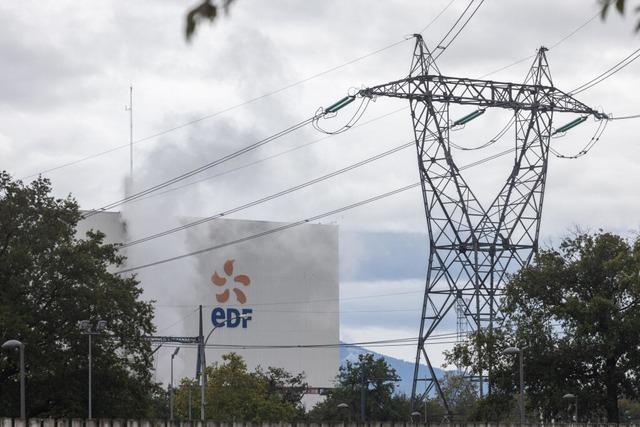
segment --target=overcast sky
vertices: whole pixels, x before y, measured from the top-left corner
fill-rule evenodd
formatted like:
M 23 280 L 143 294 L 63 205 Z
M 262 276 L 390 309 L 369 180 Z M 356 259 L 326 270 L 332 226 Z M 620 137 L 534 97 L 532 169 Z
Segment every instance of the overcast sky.
M 0 95 L 0 167 L 20 178 L 32 179 L 32 175 L 129 143 L 128 88 L 133 84 L 134 140 L 164 133 L 135 144 L 133 184 L 138 190 L 194 168 L 312 116 L 318 108 L 342 98 L 351 89 L 406 77 L 414 40 L 409 40 L 316 78 L 308 78 L 400 41 L 425 27 L 450 1 L 316 1 L 236 0 L 228 16 L 221 16 L 214 25 L 201 24 L 191 44 L 184 40 L 184 15 L 191 3 L 182 1 L 54 1 L 0 2 Z M 425 217 L 418 189 L 325 220 L 341 226 L 341 294 L 346 297 L 402 292 L 404 297 L 344 300 L 341 335 L 347 341 L 415 336 L 424 277 Z M 148 230 L 160 230 L 175 223 L 177 216 L 205 216 L 250 201 L 343 167 L 411 140 L 411 125 L 406 102 L 380 98 L 368 108 L 361 123 L 395 112 L 342 134 L 226 174 L 219 174 L 325 137 L 310 126 L 195 178 L 213 177 L 199 183 L 138 203 L 138 210 L 148 211 Z M 577 160 L 550 159 L 541 237 L 543 244 L 554 244 L 575 225 L 630 234 L 638 229 L 640 165 L 639 120 L 612 122 L 590 154 Z M 438 62 L 442 74 L 476 78 L 533 54 L 540 45 L 552 46 L 597 14 L 597 0 L 533 1 L 487 1 Z M 410 148 L 361 168 L 234 216 L 240 218 L 281 221 L 299 220 L 415 182 L 418 178 L 414 154 Z M 547 53 L 555 86 L 567 92 L 592 78 L 637 49 L 640 37 L 632 32 L 636 18 L 611 14 L 605 23 L 597 18 Z M 122 198 L 130 160 L 127 147 L 44 174 L 51 178 L 56 195 L 72 194 L 88 210 Z M 640 114 L 640 63 L 634 63 L 603 83 L 577 96 L 581 101 L 615 115 Z M 475 192 L 486 203 L 506 179 L 510 159 L 502 159 L 464 172 Z M 510 118 L 507 111 L 492 111 L 451 136 L 459 145 L 476 146 L 494 136 Z M 580 150 L 598 126 L 590 121 L 551 143 L 559 151 L 570 155 Z M 437 43 L 468 3 L 457 0 L 423 34 L 430 47 Z M 495 80 L 522 82 L 532 61 L 528 60 L 490 76 Z M 511 147 L 511 133 L 490 149 L 458 157 L 461 165 Z M 340 128 L 353 110 L 346 109 L 338 117 L 321 123 L 328 129 Z M 381 350 L 410 361 L 416 351 L 412 348 L 394 348 Z M 395 312 L 386 317 L 374 312 L 383 304 Z M 354 231 L 374 232 L 368 244 L 359 236 Z M 452 107 L 453 118 L 471 110 Z M 213 115 L 259 96 L 254 102 Z M 164 131 L 209 116 L 175 131 Z M 559 117 L 560 125 L 574 117 Z M 274 95 L 260 97 L 286 87 Z

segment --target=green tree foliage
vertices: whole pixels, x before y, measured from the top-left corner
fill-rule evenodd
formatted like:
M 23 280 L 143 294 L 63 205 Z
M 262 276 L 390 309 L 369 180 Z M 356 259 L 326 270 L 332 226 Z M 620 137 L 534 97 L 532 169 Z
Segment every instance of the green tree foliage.
M 541 250 L 534 265 L 523 269 L 514 276 L 506 288 L 505 313 L 509 319 L 504 329 L 477 335 L 466 345 L 456 347 L 448 356 L 450 360 L 477 370 L 477 348 L 493 360 L 490 382 L 494 393 L 490 402 L 484 402 L 484 415 L 489 418 L 503 417 L 511 411 L 518 384 L 516 357 L 503 355 L 501 350 L 508 346 L 524 347 L 525 380 L 528 412 L 541 411 L 546 418 L 567 419 L 567 402 L 561 397 L 569 392 L 578 396 L 581 420 L 607 419 L 611 423 L 619 420 L 618 399 L 637 399 L 640 395 L 640 354 L 637 350 L 640 345 L 640 268 L 640 238 L 630 242 L 614 234 L 600 232 L 592 235 L 581 234 L 565 239 L 557 250 Z
M 629 423 L 635 423 L 637 424 L 640 419 L 640 402 L 636 400 L 634 401 L 627 399 L 623 399 L 619 401 L 620 417 L 620 422 Z
M 240 421 L 247 422 L 277 422 L 292 421 L 303 418 L 303 409 L 300 401 L 307 388 L 303 374 L 293 375 L 280 368 L 257 369 L 253 372 L 249 372 L 243 358 L 233 352 L 222 356 L 222 363 L 206 367 L 207 379 L 205 394 L 205 415 L 207 419 L 224 422 Z M 184 419 L 188 419 L 189 389 L 191 391 L 193 414 L 199 417 L 200 399 L 200 389 L 194 380 L 184 378 L 175 391 L 175 405 L 177 417 Z
M 220 6 L 227 14 L 230 6 L 235 0 L 221 0 L 221 6 L 216 4 L 213 0 L 203 0 L 202 2 L 188 11 L 186 18 L 185 34 L 187 41 L 190 41 L 195 33 L 196 28 L 200 21 L 205 20 L 212 22 L 218 17 Z
M 361 422 L 360 409 L 361 397 L 364 389 L 365 405 L 365 419 L 379 421 L 410 420 L 410 407 L 408 399 L 402 395 L 394 395 L 396 384 L 400 379 L 393 368 L 389 367 L 385 360 L 381 357 L 376 359 L 372 354 L 359 354 L 357 362 L 347 361 L 346 365 L 341 367 L 337 377 L 335 388 L 328 393 L 327 398 L 312 409 L 309 414 L 309 418 L 314 421 L 339 420 L 353 419 Z M 337 406 L 342 403 L 347 404 L 348 408 L 342 409 Z
M 425 420 L 425 412 L 427 421 L 439 423 L 446 419 L 450 421 L 462 422 L 475 420 L 478 403 L 477 393 L 474 384 L 462 375 L 455 371 L 448 371 L 440 381 L 441 388 L 449 407 L 451 418 L 448 414 L 439 396 L 433 396 L 424 401 L 415 408 L 421 415 L 420 420 Z
M 27 375 L 27 415 L 32 417 L 51 416 L 86 417 L 87 400 L 88 336 L 81 333 L 77 322 L 87 319 L 95 324 L 98 319 L 107 320 L 107 330 L 93 340 L 94 417 L 139 417 L 151 415 L 152 399 L 158 389 L 151 381 L 152 359 L 150 345 L 142 337 L 153 332 L 153 310 L 150 304 L 139 301 L 141 291 L 136 280 L 115 275 L 109 270 L 124 262 L 114 245 L 103 244 L 103 233 L 91 232 L 81 239 L 75 238 L 75 228 L 80 216 L 77 203 L 71 198 L 59 199 L 50 196 L 50 182 L 42 177 L 26 186 L 0 171 L 0 340 L 17 339 L 25 343 L 25 359 Z M 18 354 L 0 353 L 0 416 L 15 416 L 19 414 Z
M 626 6 L 628 3 L 624 0 L 599 0 L 601 4 L 601 13 L 602 19 L 605 19 L 608 12 L 609 8 L 613 5 L 618 12 L 622 15 L 624 15 Z M 640 19 L 635 28 L 636 32 L 640 31 Z M 640 6 L 636 6 L 635 11 L 636 13 L 640 13 Z
M 441 384 L 443 393 L 455 420 L 465 421 L 473 418 L 477 398 L 476 389 L 472 383 L 461 375 L 453 372 L 446 372 Z M 437 397 L 435 400 L 438 404 L 441 404 L 441 400 Z M 441 409 L 441 417 L 445 415 L 444 409 Z

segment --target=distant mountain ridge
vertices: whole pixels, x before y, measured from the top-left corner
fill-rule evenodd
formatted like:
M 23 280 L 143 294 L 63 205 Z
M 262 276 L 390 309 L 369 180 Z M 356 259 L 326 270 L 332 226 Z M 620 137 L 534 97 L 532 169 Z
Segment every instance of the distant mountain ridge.
M 381 354 L 362 347 L 353 346 L 351 347 L 341 347 L 340 352 L 340 365 L 344 366 L 348 360 L 354 362 L 358 360 L 358 355 L 368 353 L 372 354 L 376 357 L 383 357 L 389 366 L 396 370 L 396 372 L 402 380 L 397 384 L 396 393 L 410 395 L 411 393 L 414 370 L 414 363 L 409 362 Z M 437 378 L 442 378 L 446 371 L 438 368 L 434 368 Z M 420 371 L 421 373 L 427 370 L 427 366 L 420 364 Z

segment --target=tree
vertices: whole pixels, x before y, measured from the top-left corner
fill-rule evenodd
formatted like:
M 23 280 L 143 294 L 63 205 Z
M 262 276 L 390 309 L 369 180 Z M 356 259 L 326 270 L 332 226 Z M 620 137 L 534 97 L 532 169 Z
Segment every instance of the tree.
M 79 417 L 86 416 L 87 400 L 88 339 L 77 326 L 81 320 L 105 320 L 108 326 L 106 331 L 93 339 L 94 416 L 99 417 L 139 417 L 151 415 L 152 398 L 158 390 L 151 378 L 152 358 L 150 345 L 143 337 L 153 332 L 153 310 L 151 304 L 139 301 L 142 291 L 134 278 L 124 278 L 109 271 L 125 261 L 114 245 L 103 244 L 104 235 L 97 230 L 80 239 L 75 237 L 75 227 L 81 217 L 76 201 L 71 198 L 57 199 L 50 195 L 51 188 L 48 180 L 40 178 L 27 185 L 12 180 L 8 173 L 0 172 L 0 340 L 19 339 L 24 343 L 28 398 L 27 415 L 33 417 L 50 416 Z M 0 414 L 10 416 L 19 414 L 18 369 L 16 356 L 3 351 L 0 355 Z
M 190 41 L 194 34 L 197 26 L 201 20 L 206 20 L 213 22 L 218 16 L 220 7 L 210 0 L 203 0 L 202 2 L 188 11 L 186 19 L 185 34 L 187 41 Z M 228 14 L 229 6 L 236 0 L 221 0 L 222 5 L 221 6 L 224 11 Z
M 465 421 L 473 417 L 475 406 L 477 399 L 476 389 L 469 379 L 458 373 L 450 372 L 446 372 L 441 384 L 442 391 L 452 413 L 456 420 L 460 420 Z M 436 398 L 436 402 L 440 403 L 440 398 Z M 444 409 L 441 416 L 445 415 Z
M 293 375 L 280 368 L 269 368 L 265 371 L 258 367 L 254 372 L 249 372 L 242 357 L 234 353 L 222 355 L 222 363 L 206 367 L 207 381 L 205 393 L 205 418 L 216 421 L 273 422 L 293 421 L 302 417 L 303 411 L 300 400 L 307 388 L 303 374 Z M 200 405 L 200 388 L 192 379 L 182 379 L 175 393 L 175 404 L 177 416 L 185 420 L 188 416 L 189 390 L 191 390 L 192 407 L 197 409 Z
M 524 349 L 525 378 L 528 410 L 541 410 L 544 417 L 565 418 L 567 402 L 561 398 L 566 393 L 577 394 L 580 405 L 580 418 L 594 420 L 606 417 L 611 423 L 619 420 L 618 401 L 623 398 L 636 400 L 640 395 L 640 355 L 637 350 L 640 345 L 640 336 L 637 332 L 640 327 L 640 237 L 634 243 L 611 233 L 599 232 L 595 234 L 579 234 L 563 241 L 558 250 L 546 250 L 539 253 L 534 264 L 515 274 L 506 287 L 504 312 L 509 320 L 503 329 L 476 334 L 468 344 L 456 348 L 448 355 L 449 359 L 477 370 L 477 346 L 494 361 L 491 376 L 493 415 L 503 415 L 511 410 L 508 403 L 517 392 L 517 358 L 500 353 L 505 347 L 515 345 Z
M 619 14 L 624 15 L 625 11 L 626 4 L 627 4 L 625 0 L 599 0 L 601 4 L 601 13 L 602 19 L 605 19 L 609 9 L 611 5 L 614 5 Z M 640 19 L 635 28 L 636 32 L 640 31 Z M 635 13 L 640 13 L 640 5 L 635 8 Z
M 400 380 L 394 369 L 390 367 L 382 357 L 375 359 L 373 354 L 358 354 L 358 362 L 352 362 L 347 359 L 346 365 L 341 367 L 337 377 L 335 388 L 329 392 L 326 399 L 315 406 L 309 414 L 309 418 L 316 421 L 339 420 L 349 416 L 361 422 L 360 407 L 363 396 L 365 403 L 365 420 L 386 421 L 410 419 L 410 407 L 408 399 L 401 395 L 394 395 L 395 383 Z M 349 411 L 344 411 L 337 407 L 342 403 L 349 405 Z
M 258 366 L 255 371 L 255 375 L 266 385 L 266 390 L 267 396 L 271 396 L 276 397 L 278 401 L 289 404 L 302 410 L 301 401 L 308 388 L 308 385 L 305 380 L 305 375 L 301 373 L 294 375 L 281 368 L 268 367 L 266 371 Z

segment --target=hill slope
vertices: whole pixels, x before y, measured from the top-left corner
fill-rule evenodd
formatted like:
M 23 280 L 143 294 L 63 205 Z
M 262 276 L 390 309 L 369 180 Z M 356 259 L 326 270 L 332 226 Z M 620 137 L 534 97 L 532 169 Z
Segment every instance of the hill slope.
M 388 356 L 357 346 L 351 347 L 341 347 L 340 354 L 340 362 L 341 366 L 345 364 L 347 360 L 353 361 L 357 361 L 359 354 L 370 353 L 378 357 L 382 357 L 385 359 L 389 366 L 396 370 L 401 379 L 396 388 L 397 393 L 402 393 L 410 395 L 411 391 L 414 369 L 414 364 L 409 362 Z M 445 371 L 438 368 L 434 368 L 436 372 L 436 376 L 441 379 L 444 375 Z M 423 372 L 427 369 L 426 365 L 420 365 L 420 371 Z

